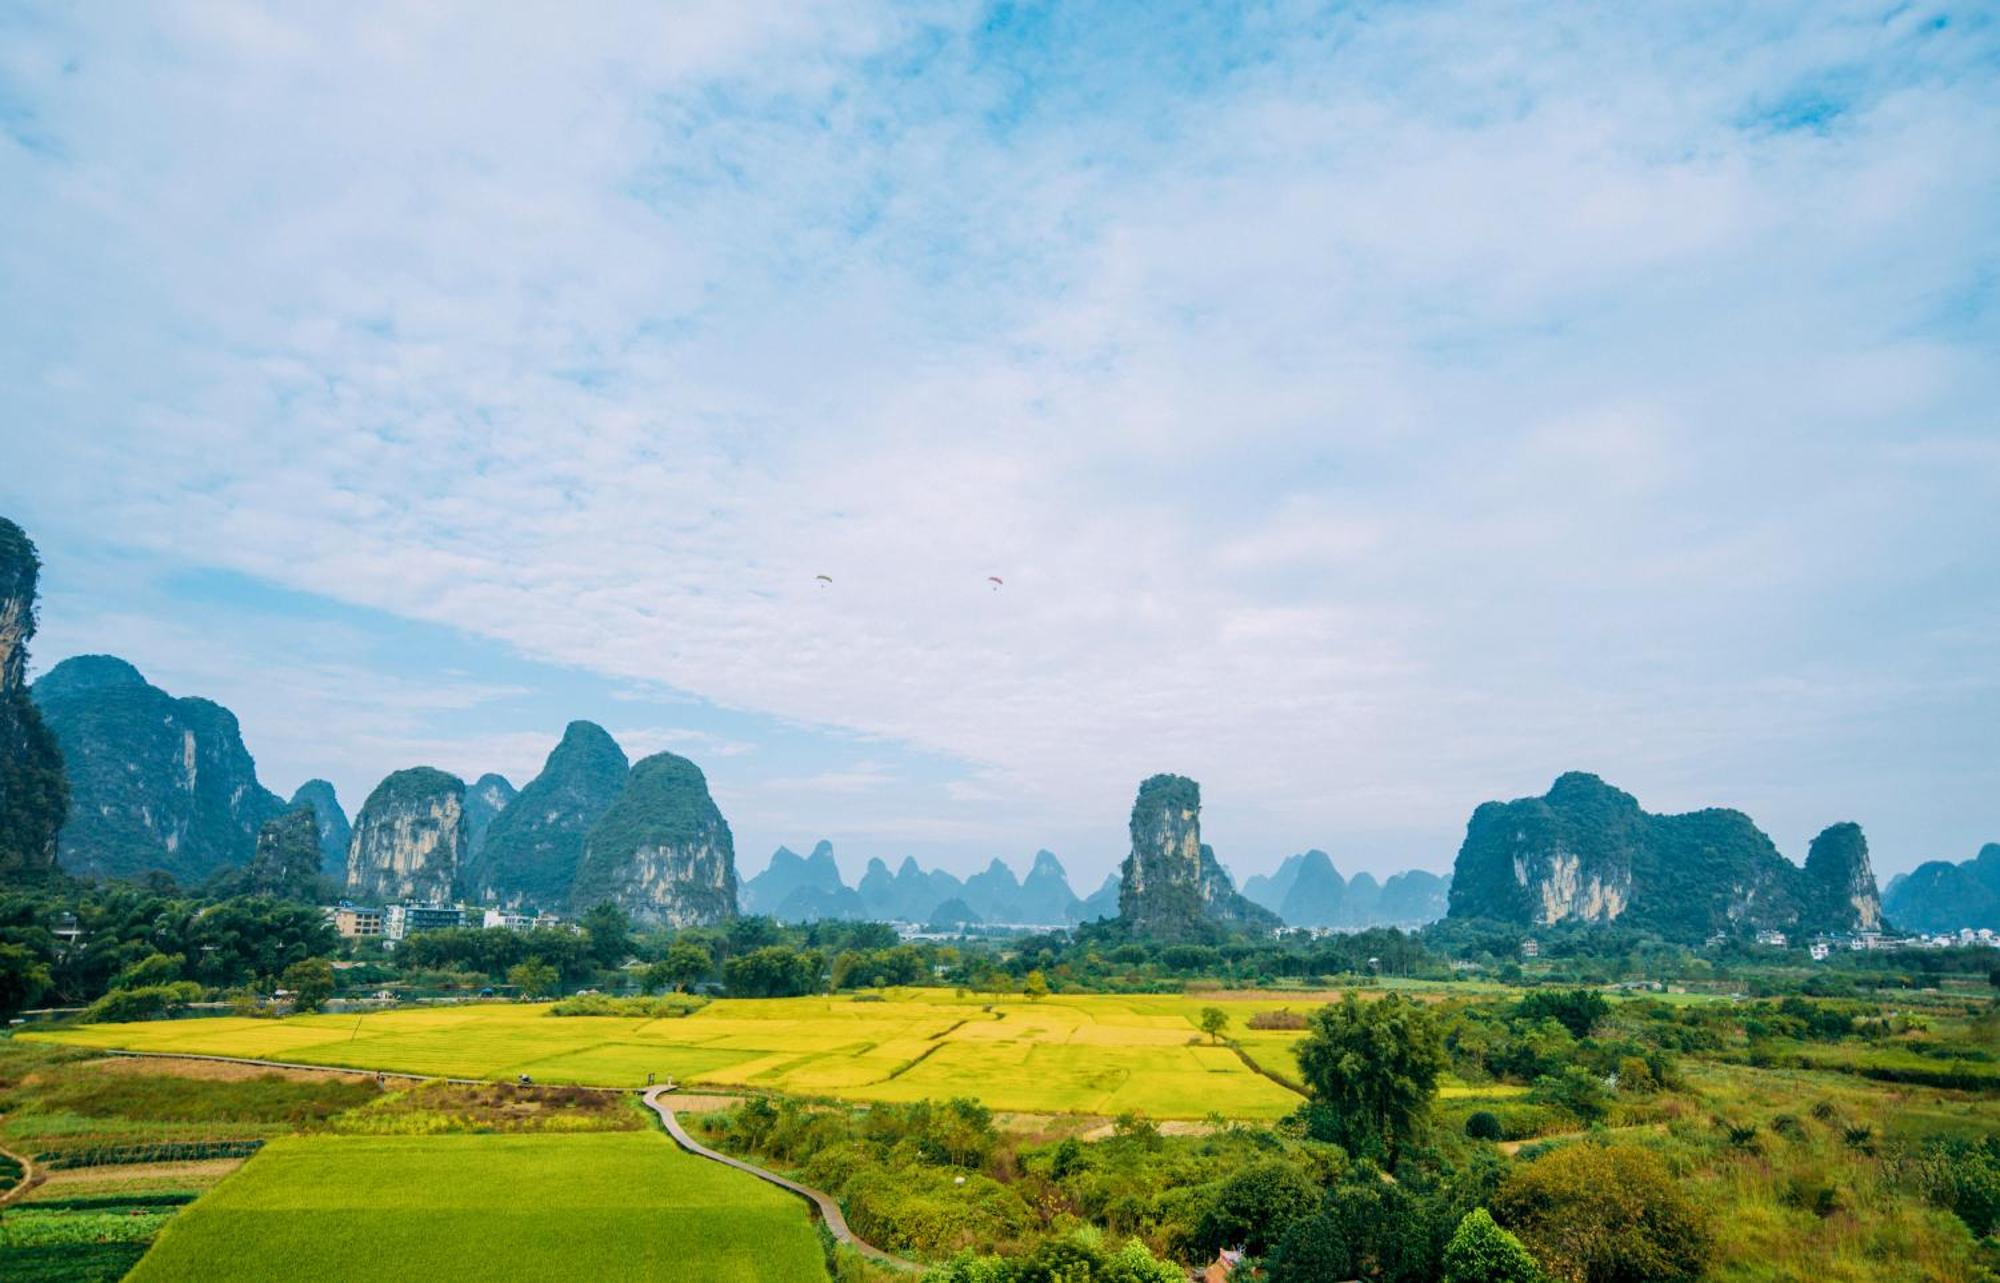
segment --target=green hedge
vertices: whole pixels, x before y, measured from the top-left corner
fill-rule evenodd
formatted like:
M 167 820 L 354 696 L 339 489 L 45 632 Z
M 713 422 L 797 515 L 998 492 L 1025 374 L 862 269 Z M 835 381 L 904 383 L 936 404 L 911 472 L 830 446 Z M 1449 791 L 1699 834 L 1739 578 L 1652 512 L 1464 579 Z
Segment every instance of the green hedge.
M 266 1143 L 260 1139 L 246 1140 L 163 1142 L 140 1144 L 97 1146 L 47 1152 L 37 1155 L 35 1161 L 52 1170 L 152 1163 L 201 1161 L 210 1159 L 249 1157 Z

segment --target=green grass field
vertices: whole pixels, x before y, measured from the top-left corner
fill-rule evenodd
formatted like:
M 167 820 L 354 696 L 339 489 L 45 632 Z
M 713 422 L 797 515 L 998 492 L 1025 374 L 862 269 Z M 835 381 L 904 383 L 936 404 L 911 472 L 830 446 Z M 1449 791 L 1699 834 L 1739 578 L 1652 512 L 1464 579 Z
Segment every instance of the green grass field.
M 1300 1097 L 1252 1070 L 1227 1046 L 1209 1046 L 1194 1024 L 1204 1005 L 1223 1006 L 1261 1065 L 1287 1078 L 1297 1073 L 1289 1051 L 1298 1033 L 1247 1031 L 1243 1023 L 1255 1012 L 1300 1004 L 1299 999 L 1099 995 L 1000 1000 L 928 990 L 902 990 L 865 1002 L 846 995 L 773 1000 L 720 1000 L 687 1018 L 550 1017 L 543 1006 L 502 1004 L 269 1020 L 226 1018 L 89 1026 L 24 1035 L 73 1045 L 169 1052 L 194 1052 L 493 1079 L 529 1074 L 538 1082 L 630 1087 L 652 1074 L 696 1086 L 751 1088 L 868 1101 L 972 1096 L 998 1110 L 1113 1115 L 1131 1111 L 1159 1118 L 1201 1118 L 1213 1113 L 1244 1119 L 1276 1119 L 1296 1107 Z
M 802 1281 L 827 1279 L 818 1239 L 803 1202 L 753 1178 L 684 1154 L 656 1132 L 558 1136 L 320 1137 L 280 1139 L 169 1224 L 129 1278 L 137 1283 L 419 1278 L 441 1283 L 455 1280 L 687 1278 L 689 1262 L 700 1262 L 700 1277 L 711 1280 Z

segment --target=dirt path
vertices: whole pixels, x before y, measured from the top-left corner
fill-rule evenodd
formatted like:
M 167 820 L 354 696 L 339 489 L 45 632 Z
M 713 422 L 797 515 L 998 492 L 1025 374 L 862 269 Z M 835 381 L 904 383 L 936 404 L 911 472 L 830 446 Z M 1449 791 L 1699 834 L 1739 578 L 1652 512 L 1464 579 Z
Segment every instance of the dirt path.
M 850 1229 L 838 1204 L 831 1196 L 778 1175 L 765 1169 L 707 1148 L 696 1141 L 683 1129 L 672 1106 L 663 1099 L 666 1094 L 665 1087 L 655 1087 L 644 1092 L 643 1101 L 658 1114 L 671 1139 L 688 1153 L 734 1168 L 798 1195 L 814 1206 L 823 1222 L 836 1240 L 851 1246 L 873 1261 L 921 1274 L 924 1266 L 894 1256 L 858 1238 Z
M 20 1165 L 22 1172 L 17 1182 L 9 1189 L 0 1195 L 0 1206 L 5 1206 L 25 1194 L 28 1190 L 41 1182 L 46 1174 L 38 1173 L 28 1156 L 0 1147 L 0 1154 L 13 1160 Z

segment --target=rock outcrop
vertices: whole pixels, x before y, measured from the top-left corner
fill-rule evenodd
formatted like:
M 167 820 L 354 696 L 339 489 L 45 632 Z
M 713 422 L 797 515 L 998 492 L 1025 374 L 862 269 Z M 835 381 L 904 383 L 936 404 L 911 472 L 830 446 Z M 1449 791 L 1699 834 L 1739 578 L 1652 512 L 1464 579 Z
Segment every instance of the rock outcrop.
M 1161 774 L 1148 778 L 1139 788 L 1130 819 L 1131 851 L 1121 866 L 1120 918 L 1134 933 L 1158 939 L 1181 939 L 1228 929 L 1266 931 L 1281 925 L 1276 915 L 1240 896 L 1199 834 L 1200 793 L 1198 784 L 1185 776 Z
M 260 829 L 253 854 L 245 872 L 245 890 L 253 894 L 266 895 L 309 903 L 316 900 L 322 875 L 321 827 L 313 807 L 304 803 L 266 822 Z
M 644 758 L 632 768 L 623 793 L 588 832 L 570 901 L 581 910 L 607 900 L 620 906 L 638 923 L 676 927 L 715 924 L 737 916 L 738 888 L 732 837 L 728 824 L 711 798 L 702 771 L 692 762 L 669 752 Z
M 220 870 L 248 862 L 262 824 L 285 810 L 285 802 L 260 784 L 234 714 L 217 703 L 201 698 L 176 698 L 149 683 L 129 662 L 107 655 L 86 655 L 64 660 L 33 684 L 32 695 L 61 749 L 70 788 L 70 809 L 60 839 L 59 860 L 66 871 L 81 876 L 126 878 L 161 870 L 184 884 L 198 883 Z
M 1812 841 L 1804 866 L 1803 914 L 1818 930 L 1873 931 L 1882 926 L 1882 908 L 1865 838 L 1858 823 L 1844 822 L 1827 827 Z
M 352 832 L 349 819 L 339 801 L 333 784 L 323 779 L 313 779 L 300 786 L 292 796 L 290 807 L 310 806 L 314 812 L 322 855 L 321 873 L 338 884 L 345 884 L 346 860 Z
M 504 775 L 488 772 L 468 787 L 466 799 L 469 857 L 476 861 L 482 852 L 485 837 L 493 820 L 515 800 L 519 792 Z
M 360 903 L 449 902 L 458 896 L 466 842 L 465 785 L 458 777 L 431 767 L 416 767 L 391 773 L 370 794 L 354 823 L 347 863 L 346 893 Z
M 56 870 L 59 834 L 69 806 L 69 790 L 59 745 L 29 694 L 25 677 L 29 644 L 37 625 L 36 604 L 40 563 L 36 547 L 17 524 L 0 517 L 0 886 L 44 881 Z
M 492 818 L 476 856 L 469 861 L 464 883 L 470 896 L 511 907 L 530 906 L 546 910 L 570 908 L 570 892 L 583 857 L 586 835 L 618 800 L 627 783 L 630 767 L 622 749 L 604 728 L 587 721 L 573 721 L 548 756 L 541 772 Z
M 1450 916 L 1491 918 L 1529 926 L 1565 922 L 1606 923 L 1615 921 L 1683 941 L 1699 941 L 1712 933 L 1755 930 L 1832 931 L 1850 929 L 1855 906 L 1836 913 L 1804 870 L 1786 860 L 1748 817 L 1734 810 L 1710 809 L 1679 815 L 1653 815 L 1642 810 L 1635 799 L 1592 775 L 1571 772 L 1559 778 L 1545 797 L 1482 805 L 1475 811 L 1458 855 L 1449 896 Z M 1863 853 L 1858 870 L 1852 867 L 1852 848 L 1835 839 L 1821 863 L 1831 886 L 1835 868 L 1845 868 L 1844 899 L 1872 900 L 1873 880 Z M 1852 879 L 1867 880 L 1865 892 Z
M 2000 843 L 1988 843 L 1973 859 L 1961 862 L 1930 861 L 1891 881 L 1882 910 L 1895 928 L 1928 932 L 1955 931 L 1968 928 L 2000 930 Z

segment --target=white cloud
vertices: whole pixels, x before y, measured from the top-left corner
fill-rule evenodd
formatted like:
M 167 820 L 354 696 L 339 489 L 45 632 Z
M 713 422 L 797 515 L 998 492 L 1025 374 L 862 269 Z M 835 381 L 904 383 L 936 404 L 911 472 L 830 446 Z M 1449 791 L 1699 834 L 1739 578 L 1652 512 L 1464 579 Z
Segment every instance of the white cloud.
M 1661 14 L 1405 12 L 1294 37 L 1152 116 L 1118 107 L 1131 68 L 1102 66 L 1104 106 L 1008 125 L 964 12 L 733 3 L 700 8 L 597 7 L 554 24 L 485 8 L 300 14 L 199 6 L 114 24 L 87 11 L 0 40 L 10 77 L 59 156 L 0 152 L 11 238 L 0 272 L 36 315 L 4 329 L 20 487 L 48 528 L 83 522 L 159 552 L 502 640 L 535 657 L 954 758 L 976 780 L 921 791 L 861 762 L 732 801 L 790 817 L 831 791 L 882 837 L 1015 848 L 1117 832 L 1135 780 L 1160 768 L 1197 774 L 1238 867 L 1352 831 L 1439 866 L 1469 806 L 1579 764 L 1697 804 L 1822 734 L 1846 746 L 1813 790 L 1770 774 L 1740 795 L 1791 847 L 1858 789 L 1905 844 L 1943 837 L 1872 753 L 1871 727 L 1918 705 L 1861 678 L 1902 657 L 1909 637 L 1880 620 L 1853 636 L 1838 603 L 1877 600 L 1924 629 L 1993 605 L 1992 588 L 1902 598 L 1912 551 L 1994 531 L 1990 503 L 1924 451 L 1982 451 L 1997 388 L 1974 335 L 1932 322 L 1991 263 L 1998 107 L 1975 53 L 1989 38 L 1829 5 L 1695 23 Z M 1799 84 L 1853 68 L 1854 100 L 1824 131 L 1756 123 Z M 725 757 L 736 746 L 629 730 L 635 741 Z M 382 735 L 336 727 L 350 756 L 386 747 Z M 295 673 L 242 699 L 280 708 Z M 1992 770 L 1944 761 L 1969 788 Z M 1772 690 L 1812 664 L 1825 680 Z

